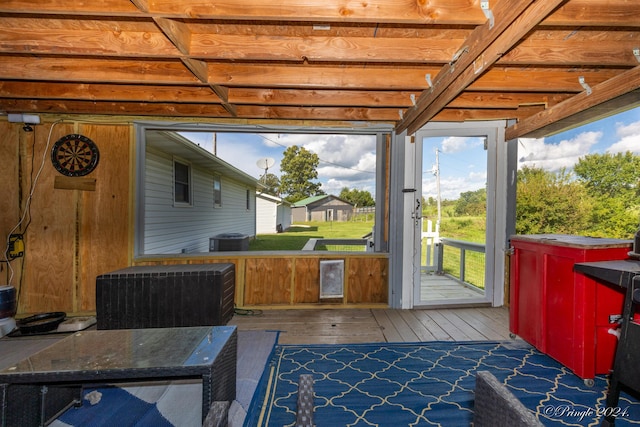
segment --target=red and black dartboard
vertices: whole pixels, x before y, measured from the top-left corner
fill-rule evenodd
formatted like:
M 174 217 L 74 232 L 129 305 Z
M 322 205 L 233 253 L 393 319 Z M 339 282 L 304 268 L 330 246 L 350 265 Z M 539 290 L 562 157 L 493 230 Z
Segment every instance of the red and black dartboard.
M 51 160 L 53 165 L 57 171 L 66 176 L 75 177 L 84 176 L 92 172 L 97 166 L 99 159 L 99 151 L 97 145 L 90 139 L 82 135 L 76 134 L 69 134 L 59 139 L 53 146 L 51 154 Z

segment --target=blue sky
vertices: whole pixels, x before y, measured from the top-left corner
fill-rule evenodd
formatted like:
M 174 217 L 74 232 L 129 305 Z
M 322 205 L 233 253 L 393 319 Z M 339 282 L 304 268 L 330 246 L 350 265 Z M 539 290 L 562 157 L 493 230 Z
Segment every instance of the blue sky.
M 374 195 L 375 187 L 376 147 L 375 136 L 369 135 L 275 134 L 218 133 L 217 138 L 217 156 L 251 176 L 260 178 L 265 172 L 256 165 L 260 158 L 274 158 L 275 164 L 268 172 L 280 176 L 280 164 L 285 149 L 296 144 L 319 155 L 320 161 L 318 168 L 318 181 L 322 183 L 322 188 L 325 193 L 338 195 L 343 187 L 369 191 Z M 211 150 L 211 134 L 203 134 L 204 139 L 200 139 L 199 144 L 205 148 Z M 189 138 L 195 141 L 197 138 L 192 134 L 188 134 Z
M 369 191 L 374 195 L 375 187 L 375 137 L 368 135 L 331 135 L 218 133 L 217 138 L 217 156 L 253 177 L 259 178 L 264 172 L 256 164 L 260 158 L 274 158 L 275 164 L 268 172 L 280 176 L 279 166 L 285 149 L 292 145 L 298 145 L 318 154 L 321 161 L 317 171 L 323 190 L 329 194 L 338 194 L 343 187 Z M 640 107 L 544 139 L 520 139 L 518 148 L 519 166 L 533 166 L 555 171 L 563 167 L 571 169 L 578 159 L 586 154 L 631 151 L 640 155 Z M 431 171 L 435 161 L 435 148 L 439 150 L 441 189 L 443 199 L 457 199 L 461 192 L 472 191 L 484 187 L 486 180 L 486 155 L 481 138 L 429 138 L 423 149 L 423 194 L 425 198 L 436 196 L 436 177 Z M 212 134 L 202 134 L 199 144 L 208 149 L 212 149 Z
M 640 107 L 627 111 L 577 128 L 544 138 L 535 139 L 525 138 L 520 139 L 518 145 L 519 167 L 526 166 L 542 168 L 551 171 L 557 171 L 564 167 L 569 171 L 580 157 L 590 154 L 616 153 L 630 151 L 640 156 Z M 435 148 L 439 148 L 440 178 L 442 199 L 458 199 L 460 192 L 473 191 L 484 187 L 486 180 L 486 154 L 483 149 L 483 141 L 479 138 L 431 138 L 425 145 L 423 151 L 423 194 L 425 198 L 436 196 L 436 177 L 430 172 L 435 162 Z

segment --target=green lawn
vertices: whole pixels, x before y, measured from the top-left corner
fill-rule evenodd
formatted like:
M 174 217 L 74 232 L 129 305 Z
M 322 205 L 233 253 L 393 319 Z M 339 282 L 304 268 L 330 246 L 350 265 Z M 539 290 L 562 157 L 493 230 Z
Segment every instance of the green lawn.
M 442 219 L 440 230 L 440 237 L 477 243 L 485 243 L 486 217 L 446 217 Z M 485 254 L 471 251 L 466 252 L 465 275 L 465 281 L 478 287 L 484 290 Z M 460 264 L 460 249 L 448 246 L 444 246 L 443 267 L 445 272 L 459 278 Z
M 295 224 L 288 230 L 283 233 L 260 235 L 250 242 L 249 251 L 301 250 L 310 238 L 361 238 L 372 231 L 374 224 L 373 220 L 357 221 L 345 222 L 314 222 Z M 485 217 L 447 217 L 442 219 L 440 236 L 453 239 L 479 243 L 485 243 Z M 467 258 L 466 280 L 480 288 L 484 288 L 484 254 L 469 252 Z M 459 250 L 445 246 L 444 268 L 446 272 L 458 277 L 460 257 Z M 331 248 L 326 248 L 330 250 L 342 250 Z
M 300 224 L 295 224 L 288 230 L 282 233 L 259 235 L 255 239 L 250 242 L 249 250 L 254 251 L 293 250 L 301 250 L 310 238 L 361 238 L 365 235 L 371 232 L 374 225 L 374 221 L 349 221 L 347 222 L 311 222 Z

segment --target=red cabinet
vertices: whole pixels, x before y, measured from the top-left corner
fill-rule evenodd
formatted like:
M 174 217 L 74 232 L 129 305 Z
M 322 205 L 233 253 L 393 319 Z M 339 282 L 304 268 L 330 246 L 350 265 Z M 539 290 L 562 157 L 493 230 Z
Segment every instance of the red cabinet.
M 616 289 L 573 270 L 574 263 L 626 259 L 632 248 L 632 241 L 567 235 L 543 234 L 511 236 L 512 252 L 510 270 L 510 331 L 566 366 L 583 379 L 593 379 L 596 374 L 605 374 L 611 371 L 617 338 L 610 334 L 612 316 L 621 315 L 624 295 L 620 289 Z

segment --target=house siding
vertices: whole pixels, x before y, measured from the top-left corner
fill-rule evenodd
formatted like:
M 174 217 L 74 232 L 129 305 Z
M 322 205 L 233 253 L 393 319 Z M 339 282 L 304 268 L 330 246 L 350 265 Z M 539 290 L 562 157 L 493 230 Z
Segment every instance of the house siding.
M 246 196 L 247 186 L 221 176 L 222 194 L 222 207 L 213 208 L 213 173 L 191 166 L 192 191 L 192 203 L 188 206 L 173 205 L 173 178 L 172 167 L 173 157 L 158 151 L 148 149 L 146 154 L 145 181 L 144 254 L 166 254 L 188 252 L 207 252 L 209 248 L 209 239 L 221 233 L 239 233 L 255 237 L 255 189 L 250 189 L 251 207 L 246 210 Z

